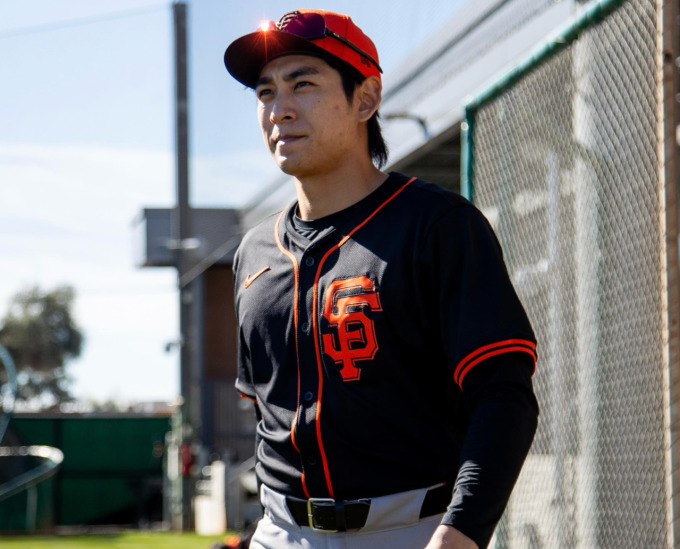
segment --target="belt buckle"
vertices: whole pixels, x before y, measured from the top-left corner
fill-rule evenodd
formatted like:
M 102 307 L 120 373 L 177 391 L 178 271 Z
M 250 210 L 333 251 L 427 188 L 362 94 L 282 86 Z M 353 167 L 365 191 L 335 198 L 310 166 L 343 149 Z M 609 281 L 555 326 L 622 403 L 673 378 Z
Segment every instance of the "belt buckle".
M 313 507 L 317 504 L 323 504 L 319 506 L 326 507 L 335 507 L 335 500 L 331 498 L 309 498 L 307 501 L 307 511 L 309 527 L 314 531 L 332 533 L 338 532 L 338 529 L 326 529 L 322 527 L 319 527 L 314 524 L 314 518 Z

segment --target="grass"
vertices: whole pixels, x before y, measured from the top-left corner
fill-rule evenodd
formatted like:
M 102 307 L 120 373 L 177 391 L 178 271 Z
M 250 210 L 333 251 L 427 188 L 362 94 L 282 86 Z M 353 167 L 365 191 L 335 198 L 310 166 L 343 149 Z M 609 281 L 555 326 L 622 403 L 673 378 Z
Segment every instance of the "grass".
M 224 536 L 200 536 L 196 534 L 188 533 L 158 532 L 123 532 L 112 534 L 64 535 L 52 536 L 24 536 L 8 537 L 0 536 L 0 549 L 120 549 L 211 549 L 215 543 L 223 541 Z

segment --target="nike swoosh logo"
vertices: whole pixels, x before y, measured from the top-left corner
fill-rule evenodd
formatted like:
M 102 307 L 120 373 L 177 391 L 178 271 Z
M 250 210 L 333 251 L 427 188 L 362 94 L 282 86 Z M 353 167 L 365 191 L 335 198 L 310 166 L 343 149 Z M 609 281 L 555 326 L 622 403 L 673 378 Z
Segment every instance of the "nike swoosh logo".
M 256 278 L 257 278 L 265 272 L 271 269 L 268 265 L 253 275 L 248 274 L 244 282 L 244 288 L 248 288 Z

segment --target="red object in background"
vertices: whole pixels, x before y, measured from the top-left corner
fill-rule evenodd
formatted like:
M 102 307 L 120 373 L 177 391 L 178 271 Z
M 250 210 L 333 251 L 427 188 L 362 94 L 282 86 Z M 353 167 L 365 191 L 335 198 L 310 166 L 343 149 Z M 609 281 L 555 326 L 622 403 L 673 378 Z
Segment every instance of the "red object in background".
M 183 443 L 180 447 L 179 451 L 180 455 L 181 473 L 182 476 L 186 477 L 190 476 L 192 470 L 195 463 L 195 458 L 191 443 Z

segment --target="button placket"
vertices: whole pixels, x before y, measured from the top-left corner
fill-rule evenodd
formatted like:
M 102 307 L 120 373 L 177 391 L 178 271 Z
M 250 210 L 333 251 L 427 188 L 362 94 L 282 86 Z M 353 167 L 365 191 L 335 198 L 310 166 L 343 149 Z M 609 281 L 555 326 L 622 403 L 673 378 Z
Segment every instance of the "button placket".
M 300 366 L 299 374 L 298 413 L 298 421 L 296 425 L 296 441 L 299 451 L 307 488 L 312 491 L 320 492 L 327 489 L 326 480 L 323 474 L 320 443 L 317 433 L 316 421 L 317 391 L 319 370 L 315 362 L 316 356 L 315 337 L 307 337 L 314 334 L 313 325 L 313 305 L 315 286 L 315 280 L 319 264 L 315 256 L 311 255 L 310 247 L 305 250 L 300 258 L 298 314 L 299 321 L 298 358 Z

